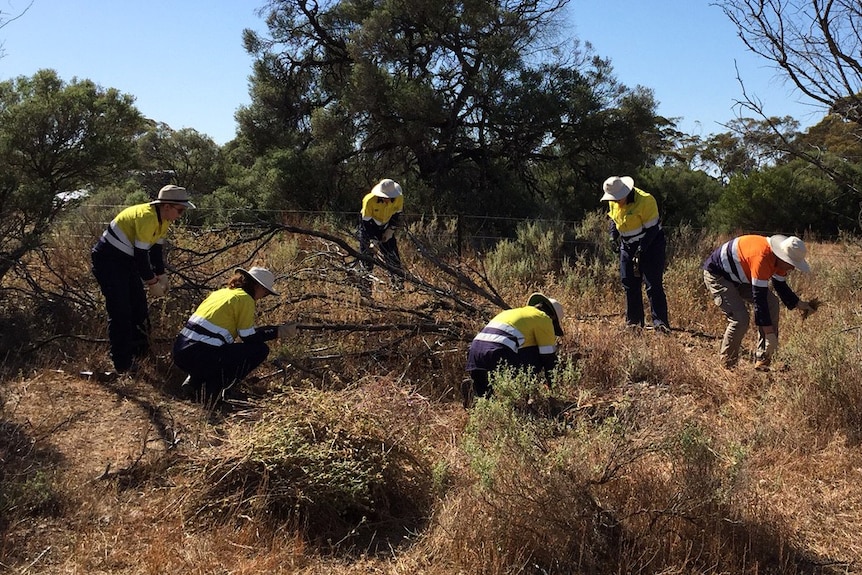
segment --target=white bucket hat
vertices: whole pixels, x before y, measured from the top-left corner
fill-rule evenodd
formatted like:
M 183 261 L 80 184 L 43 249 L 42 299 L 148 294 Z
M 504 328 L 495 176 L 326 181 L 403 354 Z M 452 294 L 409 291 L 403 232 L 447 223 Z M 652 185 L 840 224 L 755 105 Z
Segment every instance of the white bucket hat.
M 241 268 L 236 268 L 235 272 L 243 274 L 250 277 L 267 290 L 271 295 L 279 296 L 280 294 L 272 289 L 274 282 L 274 275 L 268 269 L 261 267 L 253 267 L 248 270 Z
M 557 300 L 548 297 L 540 293 L 537 292 L 530 295 L 527 302 L 527 306 L 536 306 L 539 304 L 545 304 L 545 308 L 553 310 L 553 314 L 552 319 L 556 336 L 563 336 L 563 331 L 560 323 L 563 317 L 563 310 L 562 306 Z
M 149 202 L 151 204 L 164 204 L 166 203 L 182 205 L 193 209 L 197 207 L 189 200 L 189 194 L 185 188 L 174 185 L 167 185 L 162 187 L 156 200 Z
M 631 193 L 634 188 L 634 179 L 628 176 L 613 176 L 606 179 L 603 185 L 604 194 L 599 201 L 619 201 Z
M 769 245 L 773 253 L 782 260 L 792 265 L 797 269 L 803 272 L 807 272 L 811 269 L 809 265 L 805 260 L 807 250 L 803 241 L 799 238 L 795 236 L 773 235 L 768 238 Z
M 371 193 L 375 196 L 392 199 L 402 195 L 402 190 L 400 185 L 392 179 L 383 179 L 371 189 Z

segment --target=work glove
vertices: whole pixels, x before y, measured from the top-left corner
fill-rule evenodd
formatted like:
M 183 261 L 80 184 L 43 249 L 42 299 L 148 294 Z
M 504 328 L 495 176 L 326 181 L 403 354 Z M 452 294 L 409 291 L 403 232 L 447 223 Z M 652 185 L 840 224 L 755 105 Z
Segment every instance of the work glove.
M 640 261 L 641 257 L 641 249 L 639 246 L 632 257 L 633 273 L 635 277 L 641 277 Z
M 296 323 L 286 323 L 280 325 L 277 327 L 278 335 L 279 339 L 291 338 L 296 336 L 298 332 L 297 325 Z
M 815 312 L 818 308 L 820 304 L 819 299 L 815 297 L 808 301 L 804 301 L 800 300 L 797 304 L 796 309 L 800 311 L 802 315 L 803 320 L 807 318 L 811 314 Z
M 170 288 L 170 282 L 166 274 L 156 275 L 158 281 L 156 282 L 162 286 L 164 291 L 164 295 L 166 295 Z
M 386 228 L 382 234 L 382 240 L 383 242 L 387 242 L 390 240 L 394 237 L 394 228 Z
M 159 298 L 164 297 L 167 291 L 166 285 L 157 280 L 155 283 L 149 284 L 147 285 L 150 296 L 154 298 Z

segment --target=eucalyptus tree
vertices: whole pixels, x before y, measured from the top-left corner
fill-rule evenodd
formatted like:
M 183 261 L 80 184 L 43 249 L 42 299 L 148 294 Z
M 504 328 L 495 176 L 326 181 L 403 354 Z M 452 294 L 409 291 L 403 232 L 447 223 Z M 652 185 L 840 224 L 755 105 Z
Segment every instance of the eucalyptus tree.
M 567 195 L 598 187 L 608 168 L 621 162 L 647 163 L 657 139 L 644 136 L 659 133 L 650 91 L 630 91 L 613 77 L 611 65 L 574 40 L 553 44 L 568 0 L 477 0 L 465 3 L 448 0 L 272 0 L 266 5 L 268 36 L 245 31 L 246 49 L 257 57 L 251 86 L 252 104 L 238 112 L 239 141 L 253 151 L 254 163 L 280 149 L 282 168 L 301 176 L 286 175 L 278 184 L 287 201 L 354 208 L 359 194 L 381 177 L 396 177 L 411 193 L 412 206 L 473 213 L 515 213 L 527 216 L 552 202 L 563 206 Z
M 137 144 L 141 169 L 154 174 L 165 174 L 160 178 L 156 178 L 151 192 L 155 192 L 165 183 L 174 183 L 194 191 L 195 198 L 210 193 L 223 184 L 222 165 L 219 147 L 211 138 L 190 128 L 174 130 L 164 123 L 156 123 L 149 128 L 144 135 L 138 139 Z
M 53 222 L 64 207 L 57 194 L 124 178 L 135 159 L 135 139 L 143 129 L 143 118 L 133 104 L 133 98 L 114 89 L 104 89 L 88 80 L 76 80 L 66 83 L 52 70 L 41 70 L 34 75 L 0 82 L 0 164 L 4 168 L 0 180 L 0 279 L 27 253 L 40 247 Z
M 803 95 L 849 124 L 857 139 L 862 137 L 862 22 L 862 13 L 858 0 L 719 0 L 715 2 L 736 26 L 740 38 L 749 49 L 775 68 L 778 76 L 787 81 Z M 860 222 L 862 222 L 862 189 L 858 183 L 859 166 L 833 162 L 817 148 L 812 149 L 803 142 L 785 138 L 780 142 L 786 150 L 820 169 L 860 205 Z M 755 97 L 746 94 L 742 104 L 751 110 L 762 115 L 762 104 Z

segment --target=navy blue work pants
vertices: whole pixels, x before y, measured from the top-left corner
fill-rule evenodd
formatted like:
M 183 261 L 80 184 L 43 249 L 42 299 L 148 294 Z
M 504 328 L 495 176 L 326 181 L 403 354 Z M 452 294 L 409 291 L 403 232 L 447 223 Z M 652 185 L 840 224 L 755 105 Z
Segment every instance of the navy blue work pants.
M 659 231 L 658 235 L 640 256 L 640 276 L 636 274 L 633 264 L 634 248 L 623 244 L 620 254 L 620 272 L 626 300 L 626 324 L 644 326 L 645 314 L 641 290 L 642 286 L 646 286 L 646 294 L 649 301 L 653 325 L 658 326 L 662 324 L 669 327 L 667 301 L 663 286 L 663 276 L 666 260 L 666 241 L 664 231 Z
M 173 362 L 191 377 L 193 388 L 202 390 L 210 400 L 218 398 L 222 391 L 241 381 L 267 359 L 270 350 L 265 342 L 238 342 L 217 347 L 200 342 L 190 342 L 180 335 L 175 342 L 173 350 Z
M 145 356 L 149 350 L 150 323 L 145 288 L 135 265 L 133 258 L 119 255 L 92 252 L 91 256 L 93 273 L 105 298 L 108 321 L 108 336 L 110 344 L 110 356 L 117 372 L 124 373 L 130 369 L 134 358 Z

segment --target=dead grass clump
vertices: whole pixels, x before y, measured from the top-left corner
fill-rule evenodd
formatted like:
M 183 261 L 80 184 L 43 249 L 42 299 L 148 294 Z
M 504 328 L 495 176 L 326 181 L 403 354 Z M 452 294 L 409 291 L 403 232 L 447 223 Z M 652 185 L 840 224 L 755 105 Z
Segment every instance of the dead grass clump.
M 331 551 L 372 551 L 400 545 L 408 531 L 416 529 L 430 512 L 431 471 L 422 451 L 404 427 L 390 425 L 400 420 L 411 426 L 412 418 L 425 402 L 390 388 L 385 390 L 362 388 L 335 393 L 306 389 L 274 398 L 251 428 L 238 430 L 225 445 L 205 451 L 192 459 L 199 469 L 200 482 L 191 492 L 195 495 L 186 505 L 187 515 L 198 523 L 241 523 L 246 516 L 273 529 L 286 525 L 304 535 L 312 545 Z

